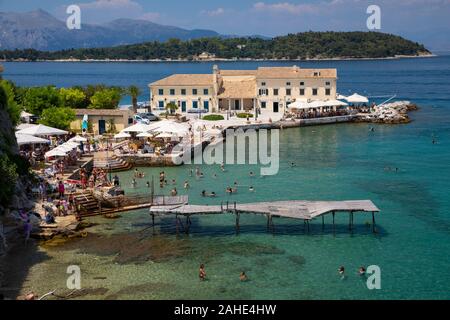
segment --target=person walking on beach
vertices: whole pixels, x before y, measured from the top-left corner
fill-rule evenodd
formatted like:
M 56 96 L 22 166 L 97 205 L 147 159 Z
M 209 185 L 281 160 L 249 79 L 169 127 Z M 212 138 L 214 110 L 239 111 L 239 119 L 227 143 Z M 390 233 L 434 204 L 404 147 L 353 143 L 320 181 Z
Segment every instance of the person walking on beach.
M 62 180 L 60 180 L 58 184 L 58 190 L 60 199 L 64 198 L 65 194 L 65 189 L 64 184 Z
M 201 264 L 199 270 L 199 276 L 200 280 L 204 281 L 206 278 L 206 274 L 204 264 Z

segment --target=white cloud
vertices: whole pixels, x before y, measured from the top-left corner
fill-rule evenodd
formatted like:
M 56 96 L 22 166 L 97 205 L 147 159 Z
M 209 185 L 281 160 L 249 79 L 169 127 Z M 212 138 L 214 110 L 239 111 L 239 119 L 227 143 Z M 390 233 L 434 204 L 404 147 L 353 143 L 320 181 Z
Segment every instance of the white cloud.
M 295 15 L 314 13 L 318 11 L 318 6 L 311 4 L 295 4 L 287 2 L 268 4 L 264 2 L 258 2 L 253 5 L 253 9 L 257 11 L 267 12 L 274 13 L 287 13 Z
M 160 14 L 156 12 L 146 12 L 140 3 L 132 0 L 95 0 L 90 2 L 80 3 L 78 4 L 81 10 L 82 20 L 86 23 L 99 23 L 108 22 L 112 20 L 120 18 L 141 19 L 155 21 L 160 18 Z
M 216 8 L 218 9 L 207 11 L 209 10 L 202 10 L 201 13 L 202 15 L 206 15 L 212 17 L 223 15 L 225 13 L 225 9 L 221 8 Z

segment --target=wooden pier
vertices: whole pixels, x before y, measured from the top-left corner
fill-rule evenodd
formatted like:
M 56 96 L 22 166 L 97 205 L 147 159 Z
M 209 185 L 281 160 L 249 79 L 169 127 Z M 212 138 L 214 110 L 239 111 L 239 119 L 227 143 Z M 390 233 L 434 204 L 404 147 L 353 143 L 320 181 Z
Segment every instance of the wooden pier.
M 171 205 L 154 205 L 150 206 L 149 212 L 152 217 L 153 225 L 155 216 L 176 215 L 177 227 L 180 222 L 179 216 L 186 216 L 186 224 L 185 231 L 188 232 L 190 224 L 190 217 L 194 215 L 215 214 L 221 214 L 230 213 L 236 215 L 236 231 L 239 232 L 240 227 L 239 222 L 240 214 L 244 213 L 251 214 L 259 214 L 267 217 L 267 228 L 273 231 L 274 227 L 273 217 L 277 217 L 297 219 L 303 220 L 306 228 L 309 230 L 309 222 L 316 218 L 322 217 L 322 227 L 324 227 L 324 216 L 330 213 L 333 217 L 333 230 L 335 230 L 335 213 L 348 213 L 349 217 L 349 229 L 353 230 L 353 217 L 355 213 L 371 213 L 372 217 L 372 231 L 376 233 L 375 224 L 375 214 L 381 211 L 369 200 L 343 201 L 313 201 L 292 200 L 288 201 L 261 202 L 253 203 L 249 203 L 223 202 L 219 205 L 190 205 L 187 201 L 183 204 Z

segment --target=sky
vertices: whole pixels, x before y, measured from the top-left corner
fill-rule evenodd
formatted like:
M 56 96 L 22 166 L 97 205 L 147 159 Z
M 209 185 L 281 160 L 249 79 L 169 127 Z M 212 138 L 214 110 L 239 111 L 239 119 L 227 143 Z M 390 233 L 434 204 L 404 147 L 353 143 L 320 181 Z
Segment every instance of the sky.
M 394 33 L 424 44 L 430 49 L 437 51 L 442 50 L 450 50 L 450 0 L 317 0 L 205 0 L 85 0 L 81 1 L 71 0 L 0 0 L 0 11 L 24 12 L 43 9 L 63 20 L 68 16 L 65 12 L 68 5 L 77 4 L 81 7 L 82 23 L 100 24 L 118 18 L 143 19 L 166 25 L 170 25 L 190 29 L 208 29 L 229 35 L 255 35 L 274 36 L 305 31 L 352 31 L 357 30 L 368 31 L 366 22 L 369 16 L 366 11 L 369 5 L 379 5 L 381 12 L 381 32 Z

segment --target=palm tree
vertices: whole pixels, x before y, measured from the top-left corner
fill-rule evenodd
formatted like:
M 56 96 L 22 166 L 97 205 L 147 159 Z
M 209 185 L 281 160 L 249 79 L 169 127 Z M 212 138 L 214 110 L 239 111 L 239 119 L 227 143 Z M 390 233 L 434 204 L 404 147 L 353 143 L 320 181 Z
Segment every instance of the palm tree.
M 138 98 L 141 93 L 141 91 L 137 86 L 133 85 L 132 85 L 128 88 L 128 92 L 132 99 L 132 105 L 134 114 L 135 113 L 137 113 L 137 102 Z

